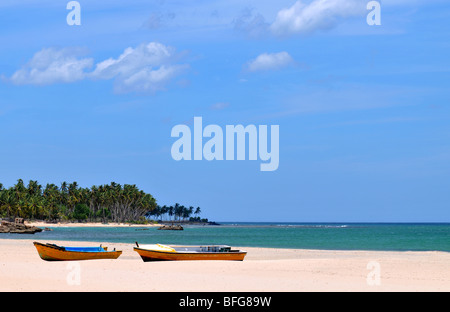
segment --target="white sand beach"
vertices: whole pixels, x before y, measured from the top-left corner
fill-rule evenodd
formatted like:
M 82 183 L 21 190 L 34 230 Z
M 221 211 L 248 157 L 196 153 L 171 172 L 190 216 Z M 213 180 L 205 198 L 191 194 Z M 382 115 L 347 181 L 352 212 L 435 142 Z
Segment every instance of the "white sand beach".
M 105 246 L 124 251 L 117 260 L 98 260 L 67 262 L 49 262 L 41 260 L 31 239 L 0 239 L 0 291 L 66 292 L 83 291 L 87 292 L 104 291 L 159 291 L 163 292 L 180 291 L 232 292 L 243 291 L 263 292 L 333 291 L 450 291 L 450 253 L 442 252 L 342 251 L 334 251 L 238 247 L 247 251 L 248 255 L 243 262 L 224 261 L 143 262 L 131 244 L 53 241 L 49 243 L 70 246 L 97 246 L 101 243 Z
M 24 224 L 28 226 L 33 226 L 43 228 L 50 227 L 48 228 L 57 227 L 154 227 L 161 226 L 161 224 L 154 223 L 142 224 L 120 223 L 110 223 L 92 222 L 88 222 L 84 223 L 80 222 L 78 223 L 64 222 L 53 223 L 34 221 L 33 222 L 29 221 L 25 221 Z

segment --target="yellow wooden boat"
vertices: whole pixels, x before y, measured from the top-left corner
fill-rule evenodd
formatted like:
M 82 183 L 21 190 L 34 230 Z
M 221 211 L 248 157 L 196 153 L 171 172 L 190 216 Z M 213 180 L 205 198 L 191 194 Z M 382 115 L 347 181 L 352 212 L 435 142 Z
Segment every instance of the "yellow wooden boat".
M 60 246 L 53 244 L 44 244 L 37 242 L 33 243 L 37 250 L 41 259 L 48 261 L 75 261 L 82 260 L 105 259 L 117 259 L 123 252 L 114 250 L 109 252 L 106 247 L 102 247 L 100 244 L 100 247 L 66 247 Z
M 187 246 L 173 247 L 159 244 L 143 245 L 140 246 L 136 241 L 136 246 L 134 249 L 141 257 L 144 262 L 153 261 L 169 261 L 192 260 L 224 260 L 243 261 L 247 252 L 240 250 L 232 250 L 230 246 L 224 245 L 196 246 L 197 247 Z

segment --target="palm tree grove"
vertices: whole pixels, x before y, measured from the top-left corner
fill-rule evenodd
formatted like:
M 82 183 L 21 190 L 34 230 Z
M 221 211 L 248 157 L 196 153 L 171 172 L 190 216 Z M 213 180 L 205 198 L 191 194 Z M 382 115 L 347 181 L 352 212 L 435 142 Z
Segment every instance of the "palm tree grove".
M 0 218 L 14 218 L 18 217 L 33 220 L 41 220 L 50 222 L 59 221 L 65 221 L 114 222 L 147 223 L 149 218 L 161 220 L 196 221 L 207 222 L 207 219 L 200 219 L 199 215 L 201 211 L 200 207 L 186 207 L 177 203 L 173 206 L 158 206 L 153 196 L 141 190 L 135 185 L 113 183 L 87 188 L 80 187 L 77 182 L 68 183 L 64 182 L 59 186 L 52 184 L 48 184 L 44 187 L 36 181 L 30 180 L 26 186 L 21 178 L 12 187 L 6 188 L 0 182 Z

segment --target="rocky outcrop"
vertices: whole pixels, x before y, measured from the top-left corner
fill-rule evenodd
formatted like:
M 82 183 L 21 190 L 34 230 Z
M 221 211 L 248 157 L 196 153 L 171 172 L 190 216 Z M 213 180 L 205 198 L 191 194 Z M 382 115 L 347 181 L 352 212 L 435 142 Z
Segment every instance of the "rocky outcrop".
M 5 221 L 1 221 L 0 229 L 0 233 L 6 233 L 27 234 L 35 234 L 33 233 L 44 231 L 40 228 L 32 226 L 28 226 L 22 223 L 17 223 Z
M 183 230 L 183 227 L 180 225 L 164 225 L 157 229 L 160 230 Z

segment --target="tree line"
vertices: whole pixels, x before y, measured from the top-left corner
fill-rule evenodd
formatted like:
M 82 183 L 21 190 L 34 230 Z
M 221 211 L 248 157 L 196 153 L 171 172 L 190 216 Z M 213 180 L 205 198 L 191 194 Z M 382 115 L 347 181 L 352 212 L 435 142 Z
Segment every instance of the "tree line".
M 148 216 L 154 216 L 157 220 L 164 221 L 185 221 L 208 222 L 208 219 L 200 218 L 201 208 L 199 207 L 195 208 L 192 206 L 186 207 L 177 203 L 173 206 L 165 206 L 167 205 L 161 206 L 157 205 L 155 209 L 148 213 Z M 195 215 L 195 217 L 192 216 Z
M 0 182 L 0 218 L 11 218 L 20 217 L 35 220 L 55 221 L 88 220 L 92 222 L 96 221 L 109 222 L 134 222 L 144 220 L 147 214 L 156 208 L 156 201 L 153 196 L 142 191 L 135 185 L 113 183 L 87 188 L 79 187 L 77 182 L 68 183 L 64 182 L 59 186 L 52 184 L 48 184 L 44 187 L 36 181 L 30 180 L 27 186 L 20 178 L 14 186 L 5 189 Z
M 88 188 L 80 187 L 77 182 L 68 183 L 63 181 L 60 186 L 50 183 L 43 186 L 31 179 L 26 186 L 23 180 L 19 179 L 15 185 L 6 188 L 0 182 L 0 218 L 12 219 L 18 217 L 34 220 L 55 221 L 65 221 L 116 222 L 121 223 L 125 222 L 144 223 L 150 218 L 169 221 L 184 220 L 209 222 L 207 219 L 200 219 L 199 215 L 201 211 L 200 207 L 186 207 L 177 203 L 173 206 L 159 206 L 153 196 L 141 190 L 135 185 L 112 183 Z

